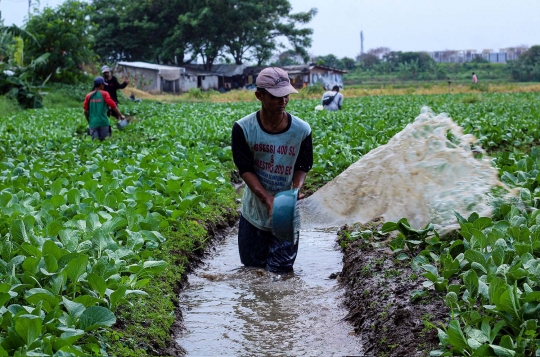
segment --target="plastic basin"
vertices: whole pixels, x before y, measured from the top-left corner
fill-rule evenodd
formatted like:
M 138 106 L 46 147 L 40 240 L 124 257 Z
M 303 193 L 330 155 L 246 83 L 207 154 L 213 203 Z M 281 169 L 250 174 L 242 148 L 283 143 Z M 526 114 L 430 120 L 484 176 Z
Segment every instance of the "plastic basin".
M 122 119 L 117 122 L 117 127 L 120 131 L 121 130 L 128 125 L 128 121 L 126 119 Z
M 289 190 L 280 192 L 275 195 L 272 214 L 272 231 L 273 235 L 280 239 L 295 243 L 297 237 L 298 225 L 297 209 L 296 205 L 298 197 L 298 189 Z

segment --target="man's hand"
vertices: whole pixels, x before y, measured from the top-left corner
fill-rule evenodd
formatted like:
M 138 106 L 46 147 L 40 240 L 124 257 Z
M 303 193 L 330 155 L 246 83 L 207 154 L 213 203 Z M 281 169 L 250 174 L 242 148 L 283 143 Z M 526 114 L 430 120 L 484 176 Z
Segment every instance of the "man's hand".
M 261 202 L 263 202 L 267 208 L 269 212 L 269 216 L 271 217 L 272 215 L 274 199 L 274 196 L 270 195 L 268 195 L 261 199 Z

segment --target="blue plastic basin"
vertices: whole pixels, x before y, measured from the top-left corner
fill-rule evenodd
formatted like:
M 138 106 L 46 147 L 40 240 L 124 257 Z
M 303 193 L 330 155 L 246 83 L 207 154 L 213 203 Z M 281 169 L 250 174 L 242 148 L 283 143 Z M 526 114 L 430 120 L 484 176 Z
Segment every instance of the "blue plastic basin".
M 117 127 L 120 131 L 121 130 L 128 125 L 128 121 L 126 119 L 122 119 L 117 122 Z
M 295 243 L 297 238 L 298 224 L 297 209 L 298 189 L 289 190 L 280 192 L 275 195 L 272 214 L 272 231 L 273 235 L 280 239 Z

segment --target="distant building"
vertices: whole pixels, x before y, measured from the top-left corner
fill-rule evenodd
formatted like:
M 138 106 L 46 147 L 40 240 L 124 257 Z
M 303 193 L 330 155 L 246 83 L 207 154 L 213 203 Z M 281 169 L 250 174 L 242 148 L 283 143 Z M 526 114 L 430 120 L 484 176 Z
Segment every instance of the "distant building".
M 247 65 L 225 64 L 214 64 L 212 68 L 211 74 L 217 77 L 217 82 L 207 89 L 222 89 L 226 90 L 243 88 L 247 83 L 243 72 Z M 204 66 L 196 64 L 187 64 L 185 66 L 188 71 L 200 73 L 204 73 Z
M 129 77 L 133 84 L 138 88 L 145 91 L 156 94 L 160 94 L 164 92 L 174 94 L 180 94 L 188 91 L 193 88 L 200 88 L 201 90 L 218 89 L 218 83 L 219 77 L 216 73 L 189 68 L 162 65 L 143 62 L 118 62 L 117 66 L 122 73 L 124 77 Z
M 459 51 L 451 50 L 428 52 L 428 53 L 435 62 L 458 63 L 462 63 L 469 62 L 479 57 L 484 59 L 492 63 L 505 63 L 508 61 L 518 60 L 519 56 L 528 50 L 528 47 L 522 46 L 517 47 L 501 49 L 497 52 L 492 49 L 484 49 L 479 53 L 475 50 L 461 50 Z
M 177 93 L 182 93 L 182 84 L 189 80 L 189 75 L 187 75 L 184 68 L 154 64 L 143 62 L 118 62 L 117 66 L 121 72 L 123 77 L 128 77 L 133 84 L 138 88 L 145 91 L 156 94 L 161 94 L 162 92 Z
M 336 85 L 343 88 L 343 74 L 347 73 L 346 70 L 325 66 L 313 64 L 303 65 L 279 66 L 287 72 L 292 85 L 298 89 L 308 86 L 319 84 L 326 88 L 331 88 Z M 255 84 L 257 75 L 267 66 L 251 66 L 244 69 L 244 74 L 247 79 L 247 84 Z

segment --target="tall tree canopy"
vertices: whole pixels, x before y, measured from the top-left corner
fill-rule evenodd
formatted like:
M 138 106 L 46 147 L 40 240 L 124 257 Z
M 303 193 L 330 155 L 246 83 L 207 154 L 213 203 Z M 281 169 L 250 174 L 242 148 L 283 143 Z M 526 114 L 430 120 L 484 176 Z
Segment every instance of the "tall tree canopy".
M 508 64 L 508 69 L 512 75 L 513 79 L 520 81 L 540 81 L 540 45 L 536 45 L 529 48 L 526 52 L 521 55 L 517 61 L 510 61 Z
M 170 63 L 174 63 L 176 55 L 181 63 L 185 52 L 188 47 L 183 29 L 178 26 L 178 16 L 187 11 L 189 1 L 179 0 L 144 0 L 140 1 L 120 0 L 92 0 L 96 10 L 90 14 L 91 21 L 96 25 L 93 32 L 96 40 L 96 52 L 103 61 L 110 62 L 121 60 L 134 60 Z
M 47 7 L 41 12 L 33 15 L 26 24 L 25 29 L 35 37 L 39 46 L 35 45 L 33 39 L 26 41 L 25 56 L 37 60 L 44 52 L 49 54 L 48 60 L 36 69 L 37 77 L 43 79 L 51 75 L 54 81 L 71 81 L 83 72 L 83 65 L 95 62 L 95 56 L 92 50 L 94 42 L 90 33 L 91 25 L 87 15 L 91 12 L 91 7 L 86 3 L 74 0 L 67 0 L 55 9 Z
M 245 60 L 253 60 L 260 64 L 265 63 L 278 48 L 287 47 L 302 55 L 307 60 L 307 50 L 311 45 L 311 36 L 314 30 L 300 26 L 309 23 L 317 11 L 313 9 L 307 12 L 291 13 L 292 7 L 289 0 L 269 0 L 265 1 L 241 0 L 146 0 L 135 2 L 128 0 L 92 0 L 96 10 L 91 16 L 92 22 L 98 25 L 95 34 L 97 44 L 96 51 L 104 60 L 111 61 L 125 59 L 132 60 L 155 61 L 161 63 L 188 63 L 198 56 L 202 58 L 206 68 L 210 69 L 218 57 L 229 56 L 238 64 L 242 64 Z

